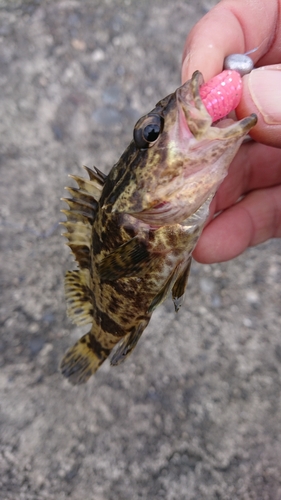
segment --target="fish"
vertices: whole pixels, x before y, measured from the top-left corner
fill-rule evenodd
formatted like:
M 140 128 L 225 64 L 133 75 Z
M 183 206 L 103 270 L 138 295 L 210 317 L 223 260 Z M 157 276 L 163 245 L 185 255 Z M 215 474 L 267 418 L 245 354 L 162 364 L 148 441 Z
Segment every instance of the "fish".
M 153 110 L 139 119 L 134 128 L 132 141 L 107 176 L 97 168 L 84 167 L 88 174 L 88 178 L 71 175 L 77 186 L 66 188 L 72 198 L 63 198 L 69 208 L 62 210 L 67 219 L 63 224 L 67 230 L 64 235 L 77 263 L 77 269 L 69 270 L 65 277 L 65 291 L 68 315 L 77 326 L 90 324 L 88 333 L 84 335 L 65 353 L 60 366 L 62 374 L 74 385 L 84 384 L 110 355 L 112 365 L 119 365 L 131 354 L 148 324 L 154 310 L 171 294 L 176 313 L 182 305 L 189 275 L 193 252 L 208 217 L 210 204 L 244 138 L 257 121 L 257 117 L 253 114 L 237 122 L 227 118 L 214 123 L 203 102 L 200 93 L 204 87 L 203 75 L 197 70 L 191 79 L 156 104 Z

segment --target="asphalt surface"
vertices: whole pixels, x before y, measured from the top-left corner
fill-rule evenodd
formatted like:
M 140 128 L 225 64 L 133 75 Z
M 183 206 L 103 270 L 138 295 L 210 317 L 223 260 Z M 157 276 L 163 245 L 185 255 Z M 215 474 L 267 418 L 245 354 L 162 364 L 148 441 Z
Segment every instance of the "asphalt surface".
M 95 165 L 107 173 L 130 140 L 135 121 L 180 84 L 180 60 L 185 37 L 192 26 L 215 2 L 142 1 L 54 0 L 1 0 L 0 5 L 0 78 L 1 92 L 0 111 L 1 195 L 0 250 L 1 299 L 0 376 L 0 500 L 137 500 L 141 499 L 192 500 L 281 500 L 281 327 L 280 308 L 281 286 L 281 242 L 276 240 L 251 249 L 232 262 L 209 266 L 193 265 L 185 304 L 176 316 L 170 299 L 158 309 L 133 354 L 124 365 L 112 369 L 107 362 L 84 387 L 73 387 L 59 374 L 58 365 L 64 352 L 83 332 L 67 320 L 63 286 L 64 272 L 74 264 L 58 225 L 68 173 L 82 174 L 81 165 Z

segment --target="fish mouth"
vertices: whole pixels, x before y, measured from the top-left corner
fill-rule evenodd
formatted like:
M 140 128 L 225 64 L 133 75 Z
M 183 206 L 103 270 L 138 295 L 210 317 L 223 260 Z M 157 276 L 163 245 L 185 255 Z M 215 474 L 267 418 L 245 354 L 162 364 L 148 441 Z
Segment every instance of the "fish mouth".
M 115 211 L 125 212 L 154 228 L 164 225 L 180 224 L 196 211 L 214 193 L 226 174 L 229 165 L 242 142 L 244 137 L 255 124 L 257 119 L 255 115 L 251 115 L 237 122 L 227 116 L 214 123 L 203 102 L 200 95 L 200 87 L 203 83 L 203 78 L 200 72 L 195 72 L 190 80 L 177 89 L 170 108 L 170 115 L 165 116 L 164 131 L 168 139 L 167 154 L 164 159 L 168 166 L 152 165 L 153 170 L 150 183 L 146 192 L 143 187 L 136 189 L 137 196 L 132 197 L 130 191 L 123 199 L 123 207 L 120 202 Z M 165 145 L 165 141 L 158 146 L 161 150 Z

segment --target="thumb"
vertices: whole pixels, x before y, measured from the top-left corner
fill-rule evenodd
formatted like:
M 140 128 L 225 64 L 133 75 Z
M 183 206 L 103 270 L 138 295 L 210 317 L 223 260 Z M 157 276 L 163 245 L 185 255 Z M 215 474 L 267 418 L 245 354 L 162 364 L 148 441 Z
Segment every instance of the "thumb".
M 277 147 L 281 147 L 281 64 L 262 67 L 254 70 L 250 74 L 243 77 L 243 94 L 239 105 L 236 111 L 239 119 L 252 113 L 256 113 L 258 117 L 258 123 L 252 130 L 250 135 L 255 140 L 265 144 Z

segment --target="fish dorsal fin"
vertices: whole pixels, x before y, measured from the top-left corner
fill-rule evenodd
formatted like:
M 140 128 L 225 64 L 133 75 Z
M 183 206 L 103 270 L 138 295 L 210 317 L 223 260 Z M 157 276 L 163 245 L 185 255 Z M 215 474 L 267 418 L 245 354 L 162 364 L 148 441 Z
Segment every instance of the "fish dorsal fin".
M 78 220 L 75 222 L 63 222 L 61 223 L 68 231 L 62 234 L 69 240 L 67 244 L 73 252 L 75 259 L 78 263 L 80 268 L 85 268 L 90 269 L 91 264 L 90 259 L 91 237 L 91 232 L 92 228 L 91 224 L 87 221 L 82 220 Z M 67 214 L 68 211 L 62 211 Z
M 105 174 L 103 174 L 96 168 L 93 170 L 87 167 L 84 167 L 88 174 L 90 179 L 86 179 L 73 175 L 69 175 L 77 184 L 79 188 L 68 187 L 66 188 L 72 198 L 61 198 L 68 204 L 69 208 L 61 210 L 67 217 L 67 221 L 60 223 L 66 227 L 67 231 L 64 235 L 68 240 L 68 244 L 72 251 L 76 260 L 81 268 L 90 268 L 90 259 L 91 237 L 92 226 L 95 219 L 98 206 L 98 201 L 101 195 L 106 178 Z
M 87 269 L 67 271 L 65 278 L 65 294 L 67 302 L 67 314 L 76 325 L 82 326 L 93 322 L 93 299 L 92 292 L 89 285 L 90 283 L 90 273 Z
M 102 280 L 114 281 L 120 278 L 139 275 L 142 271 L 144 266 L 146 266 L 151 257 L 145 241 L 138 238 L 139 237 L 135 237 L 130 240 L 119 247 L 103 259 L 98 266 L 98 272 Z
M 177 313 L 183 302 L 185 292 L 189 276 L 192 259 L 192 257 L 191 256 L 188 260 L 186 265 L 182 271 L 177 278 L 173 286 L 172 291 L 172 296 L 174 304 L 175 310 Z
M 135 348 L 138 341 L 140 337 L 147 325 L 149 318 L 147 320 L 143 320 L 130 332 L 118 343 L 117 348 L 113 354 L 110 361 L 111 365 L 115 366 L 121 364 L 133 350 Z
M 80 176 L 72 175 L 69 176 L 76 182 L 79 187 L 79 191 L 94 198 L 97 201 L 99 201 L 107 176 L 94 166 L 94 171 L 88 167 L 84 166 L 83 167 L 89 175 L 89 179 L 81 178 Z

